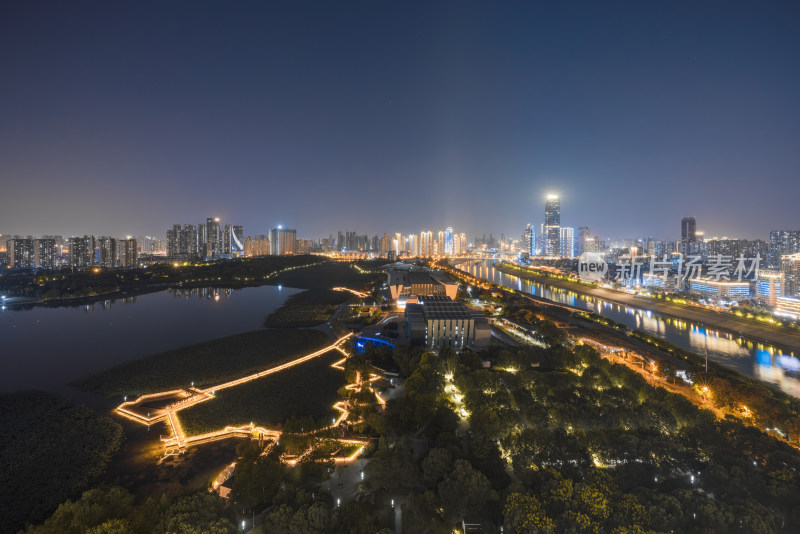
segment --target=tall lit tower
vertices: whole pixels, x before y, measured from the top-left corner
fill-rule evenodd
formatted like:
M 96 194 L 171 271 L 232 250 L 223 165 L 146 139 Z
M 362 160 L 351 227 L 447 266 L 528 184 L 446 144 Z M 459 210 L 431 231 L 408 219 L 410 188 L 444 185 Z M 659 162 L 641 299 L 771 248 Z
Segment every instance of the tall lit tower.
M 696 221 L 695 217 L 682 217 L 681 222 L 681 241 L 685 243 L 691 243 L 696 241 Z
M 220 219 L 218 218 L 207 218 L 206 225 L 206 248 L 205 255 L 207 259 L 217 259 L 221 251 L 221 239 L 219 223 Z
M 543 229 L 544 247 L 543 253 L 547 256 L 559 256 L 561 252 L 560 239 L 560 200 L 558 195 L 551 194 L 546 196 L 545 211 L 545 221 Z
M 453 231 L 453 227 L 447 227 L 444 233 L 444 255 L 454 255 Z

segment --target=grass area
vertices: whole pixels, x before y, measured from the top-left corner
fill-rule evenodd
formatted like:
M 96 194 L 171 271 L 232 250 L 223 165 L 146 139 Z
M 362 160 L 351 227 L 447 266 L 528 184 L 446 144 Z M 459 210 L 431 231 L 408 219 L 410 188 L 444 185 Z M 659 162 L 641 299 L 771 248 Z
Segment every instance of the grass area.
M 0 436 L 0 524 L 0 532 L 14 532 L 22 528 L 26 522 L 41 522 L 64 500 L 75 496 L 100 474 L 120 444 L 123 430 L 120 425 L 106 417 L 100 417 L 86 407 L 74 405 L 65 397 L 43 392 L 20 392 L 0 395 L 0 425 L 4 429 Z
M 249 374 L 290 360 L 330 344 L 330 339 L 321 332 L 313 330 L 260 330 L 217 339 L 164 352 L 124 363 L 79 379 L 72 384 L 80 389 L 94 392 L 107 396 L 135 396 L 189 386 L 192 380 L 197 387 L 206 387 Z
M 310 416 L 328 423 L 340 413 L 331 407 L 338 400 L 337 391 L 344 383 L 344 373 L 329 366 L 343 356 L 337 350 L 331 352 L 296 367 L 217 393 L 216 398 L 179 412 L 181 423 L 187 435 L 209 432 L 230 425 L 243 425 L 252 422 L 260 425 L 273 426 L 284 423 L 289 417 Z
M 339 305 L 352 297 L 351 293 L 326 289 L 312 289 L 293 295 L 279 308 L 267 317 L 263 326 L 277 328 L 286 328 L 314 326 L 326 322 L 335 311 Z
M 358 269 L 355 264 L 340 262 L 328 262 L 323 264 L 301 269 L 286 272 L 275 278 L 273 283 L 300 289 L 328 289 L 339 286 L 358 290 L 365 287 L 373 282 L 385 280 L 386 276 L 383 272 L 370 272 L 369 270 L 375 269 L 381 264 L 377 262 L 358 262 Z

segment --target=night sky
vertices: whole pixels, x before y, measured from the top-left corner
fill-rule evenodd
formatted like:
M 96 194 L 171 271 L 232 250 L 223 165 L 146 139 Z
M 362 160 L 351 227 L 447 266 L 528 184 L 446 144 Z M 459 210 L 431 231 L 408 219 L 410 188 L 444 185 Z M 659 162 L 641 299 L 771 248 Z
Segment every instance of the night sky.
M 277 223 L 297 228 L 299 237 L 322 237 L 348 228 L 362 233 L 409 232 L 453 226 L 457 232 L 520 235 L 526 223 L 542 223 L 545 192 L 562 194 L 562 225 L 591 227 L 600 236 L 678 237 L 681 215 L 695 215 L 706 236 L 765 237 L 774 228 L 800 229 L 800 9 L 797 2 L 694 2 L 482 2 L 97 2 L 5 2 L 0 14 L 0 232 L 30 234 L 162 235 L 172 223 L 201 223 L 208 215 L 245 227 L 245 234 L 262 234 Z

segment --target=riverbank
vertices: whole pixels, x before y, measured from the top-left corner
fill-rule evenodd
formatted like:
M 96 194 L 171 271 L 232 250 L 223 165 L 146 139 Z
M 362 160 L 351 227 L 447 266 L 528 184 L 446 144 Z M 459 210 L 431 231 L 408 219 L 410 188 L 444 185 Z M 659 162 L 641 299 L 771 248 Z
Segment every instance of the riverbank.
M 734 315 L 708 310 L 701 310 L 657 300 L 600 288 L 596 288 L 572 282 L 534 274 L 511 268 L 506 265 L 495 263 L 494 268 L 501 272 L 531 281 L 549 285 L 609 302 L 651 311 L 667 317 L 690 321 L 703 326 L 709 326 L 736 335 L 750 338 L 755 341 L 773 345 L 788 351 L 800 351 L 800 334 L 786 329 L 758 325 Z
M 188 264 L 160 264 L 138 269 L 118 269 L 96 268 L 73 272 L 54 271 L 37 273 L 14 273 L 0 275 L 0 291 L 14 307 L 27 308 L 38 306 L 72 306 L 119 298 L 127 298 L 163 290 L 168 288 L 189 289 L 203 287 L 228 288 L 234 289 L 280 283 L 278 278 L 296 270 L 332 264 L 327 258 L 309 255 L 299 256 L 273 256 Z

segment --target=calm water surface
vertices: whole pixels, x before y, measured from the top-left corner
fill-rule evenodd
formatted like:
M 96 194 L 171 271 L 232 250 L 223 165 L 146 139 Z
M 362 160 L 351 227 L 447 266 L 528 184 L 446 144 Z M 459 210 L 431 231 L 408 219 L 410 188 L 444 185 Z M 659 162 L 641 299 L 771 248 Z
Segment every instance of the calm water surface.
M 483 279 L 536 296 L 591 311 L 625 325 L 660 337 L 682 348 L 701 354 L 708 350 L 709 359 L 763 381 L 774 384 L 790 395 L 800 398 L 800 360 L 795 353 L 782 353 L 779 349 L 720 331 L 708 330 L 700 325 L 664 317 L 647 310 L 619 305 L 552 286 L 522 279 L 518 277 L 500 272 L 493 267 L 494 260 L 478 260 L 460 264 L 456 267 Z
M 75 393 L 65 385 L 75 378 L 132 359 L 198 342 L 258 329 L 267 315 L 282 305 L 286 298 L 300 290 L 275 286 L 263 286 L 235 290 L 210 288 L 187 290 L 170 290 L 123 299 L 109 300 L 83 306 L 52 308 L 37 307 L 20 310 L 11 309 L 0 312 L 0 392 L 26 389 L 40 389 L 65 393 Z

